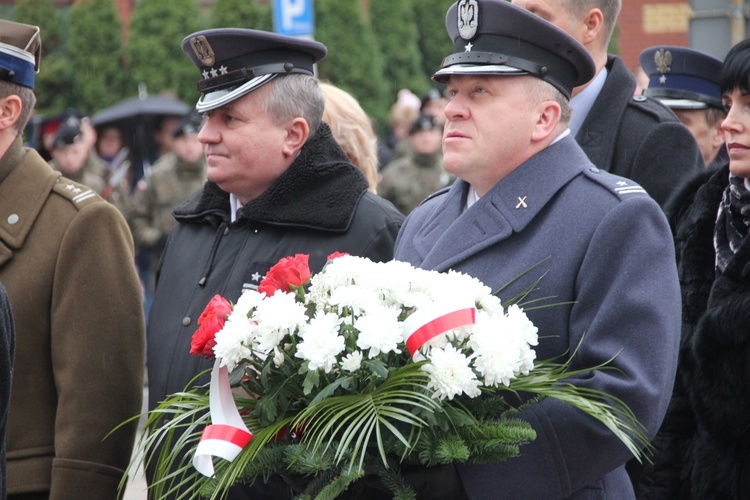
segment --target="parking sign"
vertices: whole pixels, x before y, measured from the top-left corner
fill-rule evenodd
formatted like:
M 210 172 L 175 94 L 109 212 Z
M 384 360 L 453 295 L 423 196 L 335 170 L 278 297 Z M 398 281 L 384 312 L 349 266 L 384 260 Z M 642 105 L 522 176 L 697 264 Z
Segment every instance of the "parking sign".
M 281 34 L 292 36 L 310 36 L 314 35 L 314 23 L 313 0 L 274 0 L 273 7 L 274 31 Z

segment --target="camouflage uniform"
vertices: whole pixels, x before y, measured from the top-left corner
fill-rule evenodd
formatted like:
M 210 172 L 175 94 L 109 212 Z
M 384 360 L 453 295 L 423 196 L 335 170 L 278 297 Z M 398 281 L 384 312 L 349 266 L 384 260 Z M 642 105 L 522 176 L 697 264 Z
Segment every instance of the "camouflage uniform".
M 377 188 L 378 194 L 392 202 L 406 216 L 428 196 L 452 182 L 454 178 L 442 168 L 442 155 L 440 149 L 434 153 L 427 155 L 416 153 L 409 145 L 405 154 L 394 160 L 382 170 L 382 179 Z
M 84 185 L 93 189 L 98 194 L 102 193 L 105 187 L 105 182 L 103 177 L 105 166 L 102 160 L 92 153 L 89 153 L 87 157 L 84 165 L 78 173 L 72 175 L 68 174 L 64 174 L 66 178 Z M 55 171 L 60 171 L 54 159 L 47 162 Z
M 127 219 L 131 228 L 136 246 L 152 250 L 151 260 L 153 269 L 158 264 L 168 233 L 176 222 L 171 212 L 202 186 L 205 181 L 206 171 L 205 161 L 202 157 L 198 163 L 188 163 L 180 159 L 174 152 L 163 155 L 154 165 L 148 177 L 141 180 L 129 203 Z

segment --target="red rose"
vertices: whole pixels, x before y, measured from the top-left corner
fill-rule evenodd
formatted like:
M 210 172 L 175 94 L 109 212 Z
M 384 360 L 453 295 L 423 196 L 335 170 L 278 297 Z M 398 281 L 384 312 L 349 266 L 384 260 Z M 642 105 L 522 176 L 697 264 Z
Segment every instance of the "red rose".
M 335 259 L 339 257 L 351 255 L 349 253 L 343 252 L 339 252 L 337 251 L 331 254 L 327 257 L 327 261 L 330 261 Z
M 193 335 L 191 342 L 191 348 L 190 353 L 196 355 L 202 355 L 209 359 L 214 357 L 213 347 L 216 345 L 215 334 L 223 328 L 227 316 L 232 312 L 232 307 L 230 303 L 217 293 L 209 302 L 197 321 L 199 327 Z
M 267 296 L 271 296 L 278 290 L 285 292 L 291 291 L 291 287 L 299 288 L 305 285 L 309 280 L 311 276 L 311 272 L 308 263 L 309 255 L 305 254 L 297 254 L 292 257 L 286 257 L 282 259 L 268 271 L 258 288 L 258 292 L 265 292 Z

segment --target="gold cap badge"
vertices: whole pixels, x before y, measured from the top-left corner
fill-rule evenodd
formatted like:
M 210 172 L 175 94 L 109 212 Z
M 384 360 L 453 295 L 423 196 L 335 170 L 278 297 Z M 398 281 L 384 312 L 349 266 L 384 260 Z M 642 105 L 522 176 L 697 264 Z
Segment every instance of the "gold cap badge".
M 211 46 L 204 35 L 201 35 L 190 39 L 190 44 L 194 52 L 203 65 L 212 67 L 215 62 L 215 54 Z

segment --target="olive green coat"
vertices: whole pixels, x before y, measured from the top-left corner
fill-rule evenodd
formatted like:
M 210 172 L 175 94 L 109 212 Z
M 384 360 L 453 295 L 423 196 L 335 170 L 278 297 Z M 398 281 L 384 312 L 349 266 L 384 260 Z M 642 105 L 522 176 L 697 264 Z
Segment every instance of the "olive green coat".
M 118 484 L 129 461 L 136 431 L 135 423 L 105 438 L 114 427 L 141 411 L 144 362 L 144 324 L 139 285 L 133 262 L 133 240 L 120 213 L 88 188 L 59 176 L 34 150 L 23 148 L 18 139 L 0 160 L 0 280 L 7 289 L 15 315 L 17 340 L 7 439 L 7 494 L 49 492 L 50 499 L 115 499 Z

